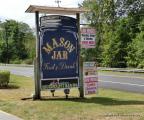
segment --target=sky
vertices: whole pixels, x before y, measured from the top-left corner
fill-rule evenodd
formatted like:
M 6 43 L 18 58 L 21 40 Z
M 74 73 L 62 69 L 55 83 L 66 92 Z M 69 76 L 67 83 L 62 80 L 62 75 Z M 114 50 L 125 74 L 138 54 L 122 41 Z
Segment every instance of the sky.
M 28 5 L 37 5 L 46 6 L 57 7 L 57 3 L 56 5 L 55 0 L 0 0 L 0 20 L 9 19 L 13 19 L 20 22 L 24 22 L 28 24 L 32 27 L 34 27 L 35 23 L 34 18 L 35 17 L 33 13 L 25 13 L 26 9 L 30 6 Z M 60 7 L 78 7 L 78 3 L 82 3 L 83 0 L 61 0 Z

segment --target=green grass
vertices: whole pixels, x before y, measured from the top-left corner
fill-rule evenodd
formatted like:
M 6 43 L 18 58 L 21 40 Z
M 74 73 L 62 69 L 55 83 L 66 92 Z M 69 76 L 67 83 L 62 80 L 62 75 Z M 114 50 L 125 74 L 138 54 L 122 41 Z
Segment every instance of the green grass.
M 18 116 L 25 120 L 144 120 L 144 96 L 143 94 L 139 94 L 126 92 L 117 91 L 105 89 L 99 89 L 98 94 L 96 95 L 87 96 L 85 99 L 79 99 L 78 96 L 78 91 L 75 89 L 72 90 L 70 96 L 71 98 L 67 100 L 64 98 L 64 94 L 63 91 L 56 91 L 55 96 L 54 100 L 49 92 L 42 92 L 43 97 L 44 96 L 42 100 L 32 101 L 31 99 L 27 100 L 21 100 L 22 98 L 27 97 L 28 97 L 33 93 L 34 89 L 33 84 L 33 80 L 30 78 L 12 75 L 11 77 L 11 81 L 10 86 L 14 86 L 15 87 L 10 87 L 10 89 L 0 89 L 0 109 L 4 111 Z

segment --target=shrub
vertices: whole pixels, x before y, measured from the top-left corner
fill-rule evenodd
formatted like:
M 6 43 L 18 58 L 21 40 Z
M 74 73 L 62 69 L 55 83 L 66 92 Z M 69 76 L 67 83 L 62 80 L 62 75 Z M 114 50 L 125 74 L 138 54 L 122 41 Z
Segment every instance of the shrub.
M 16 59 L 11 61 L 10 60 L 10 64 L 21 64 L 22 62 L 22 60 Z
M 23 64 L 27 64 L 32 65 L 33 63 L 33 59 L 27 59 L 23 61 Z
M 0 71 L 0 87 L 7 87 L 10 79 L 10 72 L 8 71 Z

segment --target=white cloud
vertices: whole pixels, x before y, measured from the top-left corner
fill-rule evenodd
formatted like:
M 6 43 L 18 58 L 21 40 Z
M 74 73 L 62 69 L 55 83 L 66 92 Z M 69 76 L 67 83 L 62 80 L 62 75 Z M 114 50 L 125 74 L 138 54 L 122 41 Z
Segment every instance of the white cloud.
M 57 4 L 56 5 L 55 0 L 0 0 L 0 18 L 14 19 L 20 21 L 26 22 L 27 23 L 31 26 L 34 26 L 34 14 L 30 13 L 25 13 L 25 11 L 29 6 L 30 5 L 38 5 L 51 6 L 55 6 L 56 8 Z M 60 6 L 63 7 L 78 7 L 78 3 L 80 3 L 84 0 L 61 0 Z

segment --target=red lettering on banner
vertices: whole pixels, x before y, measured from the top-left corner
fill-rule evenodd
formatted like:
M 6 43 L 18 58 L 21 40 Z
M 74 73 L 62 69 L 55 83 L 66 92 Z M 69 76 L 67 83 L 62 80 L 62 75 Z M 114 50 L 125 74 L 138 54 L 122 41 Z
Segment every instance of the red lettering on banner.
M 95 41 L 89 41 L 89 44 L 95 44 Z

